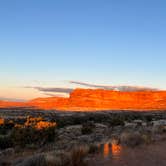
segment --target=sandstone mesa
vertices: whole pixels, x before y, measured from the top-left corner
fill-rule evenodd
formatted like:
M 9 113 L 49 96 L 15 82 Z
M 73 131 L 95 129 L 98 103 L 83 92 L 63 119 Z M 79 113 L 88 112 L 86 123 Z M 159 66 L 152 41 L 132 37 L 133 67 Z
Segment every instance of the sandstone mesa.
M 71 92 L 69 97 L 67 98 L 59 97 L 37 98 L 36 99 L 25 102 L 18 102 L 0 101 L 0 108 L 17 107 L 32 107 L 37 109 L 52 110 L 60 110 L 73 111 L 104 110 L 166 110 L 166 91 L 136 91 L 126 92 L 109 90 L 97 89 L 76 89 Z

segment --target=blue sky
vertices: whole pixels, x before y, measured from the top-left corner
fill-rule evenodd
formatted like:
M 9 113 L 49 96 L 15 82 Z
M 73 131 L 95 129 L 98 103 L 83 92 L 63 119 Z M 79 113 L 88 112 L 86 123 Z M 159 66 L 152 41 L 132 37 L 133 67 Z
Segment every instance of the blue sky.
M 20 0 L 2 0 L 0 3 L 0 60 L 0 75 L 1 79 L 0 86 L 0 98 L 20 98 L 27 99 L 45 95 L 33 89 L 23 88 L 25 86 L 60 87 L 76 87 L 79 85 L 73 85 L 68 82 L 70 80 L 86 82 L 94 84 L 115 85 L 131 85 L 148 86 L 157 88 L 166 89 L 166 79 L 165 75 L 166 71 L 166 20 L 166 0 L 78 0 Z

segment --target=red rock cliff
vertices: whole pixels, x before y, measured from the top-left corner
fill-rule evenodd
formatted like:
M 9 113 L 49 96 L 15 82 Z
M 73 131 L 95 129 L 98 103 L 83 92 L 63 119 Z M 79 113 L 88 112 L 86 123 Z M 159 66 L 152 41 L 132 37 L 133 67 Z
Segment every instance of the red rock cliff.
M 26 103 L 20 103 L 20 106 L 28 106 L 43 109 L 48 109 L 69 110 L 120 110 L 118 109 L 127 110 L 166 110 L 166 91 L 145 91 L 125 92 L 108 90 L 96 89 L 76 89 L 71 93 L 69 98 L 56 97 L 40 98 L 32 100 Z M 10 104 L 10 102 L 7 102 L 9 107 L 10 106 L 14 106 L 14 104 Z M 3 107 L 5 107 L 5 103 L 3 101 L 2 103 Z M 19 103 L 17 103 L 17 106 L 19 106 Z M 0 108 L 1 106 L 1 101 L 0 103 Z
M 89 89 L 75 89 L 70 95 L 69 101 L 70 106 L 84 108 L 93 108 L 98 110 L 103 109 L 166 109 L 166 91 L 146 91 L 130 92 L 126 92 L 107 90 L 103 90 L 99 89 L 95 90 Z

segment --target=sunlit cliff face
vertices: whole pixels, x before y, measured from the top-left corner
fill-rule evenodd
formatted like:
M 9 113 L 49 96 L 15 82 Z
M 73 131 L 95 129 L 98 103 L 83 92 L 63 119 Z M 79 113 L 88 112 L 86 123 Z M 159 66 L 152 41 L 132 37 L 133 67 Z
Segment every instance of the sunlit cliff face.
M 62 97 L 56 97 L 40 98 L 26 102 L 6 102 L 0 101 L 0 107 L 13 107 L 17 106 L 26 107 L 30 107 L 47 110 L 54 109 L 54 110 L 79 111 L 90 111 L 95 110 L 93 111 L 102 110 L 166 110 L 166 91 L 143 91 L 125 92 L 108 90 L 98 89 L 75 89 L 74 91 L 70 93 L 70 96 L 66 98 Z

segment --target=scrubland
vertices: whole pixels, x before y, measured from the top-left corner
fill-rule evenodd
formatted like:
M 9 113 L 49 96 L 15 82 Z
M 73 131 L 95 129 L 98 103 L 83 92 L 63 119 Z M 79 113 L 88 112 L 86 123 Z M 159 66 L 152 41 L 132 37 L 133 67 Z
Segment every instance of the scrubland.
M 0 165 L 29 166 L 84 166 L 91 165 L 94 161 L 96 154 L 107 156 L 111 147 L 112 151 L 112 154 L 120 152 L 122 147 L 136 148 L 140 146 L 148 146 L 157 142 L 164 142 L 166 139 L 166 114 L 164 111 L 150 112 L 136 112 L 118 111 L 114 112 L 110 111 L 92 112 L 70 112 L 48 111 L 25 109 L 0 109 Z

